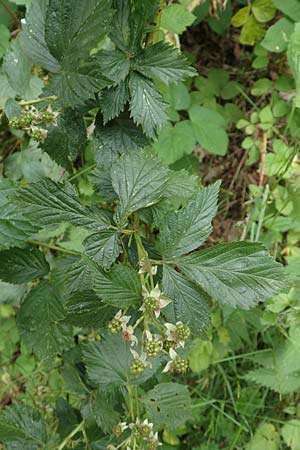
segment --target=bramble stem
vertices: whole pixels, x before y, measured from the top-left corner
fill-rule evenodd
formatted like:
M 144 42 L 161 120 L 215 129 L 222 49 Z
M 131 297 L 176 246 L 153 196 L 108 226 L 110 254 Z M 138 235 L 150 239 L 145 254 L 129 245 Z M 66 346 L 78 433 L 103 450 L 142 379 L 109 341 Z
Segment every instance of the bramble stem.
M 24 106 L 31 105 L 43 102 L 51 102 L 56 100 L 58 98 L 55 96 L 47 96 L 49 97 L 45 97 L 32 100 L 27 101 L 23 101 L 23 100 L 19 102 L 20 107 L 21 106 Z
M 58 450 L 63 450 L 72 438 L 75 435 L 79 432 L 83 430 L 84 425 L 84 421 L 82 421 L 70 434 L 66 437 L 57 449 Z
M 134 408 L 133 401 L 134 396 L 133 393 L 132 385 L 128 384 L 127 387 L 128 392 L 129 406 L 129 411 L 131 420 L 134 422 L 135 420 Z
M 25 241 L 30 244 L 39 246 L 47 248 L 51 250 L 55 250 L 60 252 L 72 255 L 80 255 L 80 253 L 75 251 L 70 250 L 51 244 L 42 241 L 34 240 Z

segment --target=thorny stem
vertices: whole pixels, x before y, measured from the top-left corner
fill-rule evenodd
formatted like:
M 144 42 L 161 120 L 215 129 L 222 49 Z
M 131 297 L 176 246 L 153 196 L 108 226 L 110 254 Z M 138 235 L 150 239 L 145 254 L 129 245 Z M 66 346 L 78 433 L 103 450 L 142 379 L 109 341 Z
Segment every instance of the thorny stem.
M 3 8 L 7 11 L 10 16 L 11 16 L 18 28 L 20 27 L 20 21 L 18 17 L 14 11 L 10 8 L 4 0 L 0 0 L 0 4 L 2 4 Z
M 63 450 L 72 438 L 75 435 L 79 432 L 83 430 L 84 426 L 84 421 L 83 421 L 67 436 L 56 450 Z

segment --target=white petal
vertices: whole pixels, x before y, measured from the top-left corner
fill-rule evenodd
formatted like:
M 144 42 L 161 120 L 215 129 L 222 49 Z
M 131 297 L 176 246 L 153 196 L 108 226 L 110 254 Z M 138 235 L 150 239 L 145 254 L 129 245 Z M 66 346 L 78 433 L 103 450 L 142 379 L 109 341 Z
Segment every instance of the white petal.
M 134 358 L 135 359 L 139 359 L 139 355 L 135 350 L 131 349 L 130 350 Z
M 167 299 L 160 299 L 159 304 L 160 302 L 160 308 L 162 309 L 166 307 L 166 306 L 172 302 L 171 300 Z
M 151 297 L 158 298 L 161 296 L 161 292 L 158 283 L 152 291 L 151 289 L 150 295 Z
M 145 330 L 145 333 L 148 341 L 152 341 L 153 339 L 152 333 L 148 330 Z
M 176 351 L 172 348 L 170 348 L 169 353 L 170 356 L 172 360 L 176 360 L 174 359 L 178 356 L 177 355 Z
M 169 361 L 166 365 L 162 372 L 165 373 L 169 372 L 172 366 L 173 362 L 171 361 Z

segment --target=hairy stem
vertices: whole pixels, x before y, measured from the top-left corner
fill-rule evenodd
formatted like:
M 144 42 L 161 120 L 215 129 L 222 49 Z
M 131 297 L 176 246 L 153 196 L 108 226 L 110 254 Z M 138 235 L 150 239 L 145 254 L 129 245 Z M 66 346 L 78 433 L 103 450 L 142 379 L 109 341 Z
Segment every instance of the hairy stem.
M 84 426 L 84 421 L 82 421 L 70 434 L 66 437 L 56 450 L 63 450 L 67 445 L 72 438 L 74 436 L 79 432 L 83 430 Z
M 28 240 L 27 243 L 30 244 L 47 248 L 51 250 L 59 251 L 60 252 L 71 255 L 80 255 L 80 253 L 75 251 L 69 250 L 62 247 L 56 246 L 57 245 L 47 243 L 42 241 L 34 240 Z

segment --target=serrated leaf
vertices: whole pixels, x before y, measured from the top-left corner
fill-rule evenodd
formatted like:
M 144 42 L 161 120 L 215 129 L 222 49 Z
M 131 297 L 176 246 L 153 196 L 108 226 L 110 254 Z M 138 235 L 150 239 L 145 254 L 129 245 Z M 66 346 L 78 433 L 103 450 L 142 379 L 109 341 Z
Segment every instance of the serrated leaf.
M 3 281 L 18 284 L 29 282 L 46 275 L 49 271 L 49 266 L 43 254 L 37 249 L 33 247 L 24 249 L 16 248 L 12 248 L 9 250 L 0 252 L 0 279 Z
M 298 43 L 299 43 L 300 31 L 300 23 L 295 24 L 295 28 L 293 33 L 291 34 L 290 39 L 288 44 L 287 57 L 290 68 L 296 84 L 296 92 L 297 94 L 294 100 L 296 103 L 297 107 L 300 107 L 300 78 L 299 74 L 300 64 L 300 51 Z
M 184 425 L 187 420 L 191 419 L 191 401 L 187 386 L 181 385 L 177 383 L 160 383 L 156 387 L 150 391 L 148 391 L 142 400 L 145 405 L 146 411 L 155 427 L 160 429 L 164 427 L 174 431 L 178 426 Z
M 187 59 L 175 48 L 163 42 L 159 42 L 159 43 L 146 47 L 144 51 L 137 58 L 134 64 L 134 69 L 136 70 L 146 77 L 151 77 L 159 80 L 167 84 L 173 82 L 180 81 L 185 78 L 195 76 L 197 73 L 195 69 L 189 66 Z
M 273 424 L 265 423 L 261 423 L 257 428 L 254 435 L 249 443 L 246 445 L 245 450 L 255 450 L 259 449 L 270 450 L 279 450 L 280 446 L 280 437 Z
M 161 16 L 160 26 L 168 31 L 173 33 L 180 34 L 184 32 L 188 26 L 192 25 L 196 17 L 182 5 L 178 4 L 170 5 L 163 9 Z
M 288 446 L 293 450 L 300 450 L 300 420 L 298 419 L 294 419 L 287 421 L 282 428 L 281 433 L 285 443 Z
M 108 399 L 106 395 L 102 391 L 98 389 L 94 400 L 92 406 L 92 410 L 98 426 L 102 429 L 103 432 L 109 434 L 115 425 L 119 424 L 119 415 L 114 409 L 112 403 Z
M 130 75 L 129 86 L 131 95 L 130 106 L 131 116 L 137 125 L 141 125 L 146 135 L 151 138 L 151 137 L 155 136 L 156 131 L 169 119 L 166 110 L 166 105 L 161 95 L 150 80 L 134 72 Z
M 60 114 L 57 119 L 57 125 L 53 126 L 49 128 L 46 140 L 42 147 L 44 151 L 48 153 L 52 159 L 62 166 L 66 167 L 75 160 L 77 156 L 83 152 L 87 144 L 87 138 L 85 125 L 82 116 L 77 110 L 67 109 Z
M 107 227 L 108 223 L 108 219 L 100 209 L 81 205 L 72 186 L 67 189 L 61 184 L 56 183 L 49 179 L 44 179 L 36 183 L 33 183 L 26 188 L 19 189 L 13 196 L 13 200 L 19 207 L 19 211 L 28 219 L 37 226 L 42 227 L 45 225 L 50 225 L 59 224 L 63 222 L 69 222 L 74 225 L 97 229 L 100 230 Z
M 30 444 L 32 450 L 37 450 L 40 448 L 44 448 L 47 444 L 47 434 L 45 425 L 38 411 L 28 406 L 16 403 L 4 409 L 0 416 L 0 438 L 1 442 L 11 443 L 17 445 L 22 444 L 26 446 Z
M 62 3 L 61 0 L 49 0 L 45 22 L 45 39 L 48 47 L 52 55 L 65 67 L 72 67 L 77 65 L 81 58 L 85 58 L 94 47 L 103 39 L 109 28 L 113 13 L 111 6 L 111 0 L 87 0 L 83 3 L 76 0 L 66 0 Z
M 117 199 L 117 195 L 112 186 L 112 183 L 110 169 L 99 166 L 97 166 L 94 171 L 90 173 L 88 178 L 92 185 L 96 193 L 100 195 L 104 200 L 109 201 L 113 201 Z
M 54 284 L 57 288 L 61 296 L 68 299 L 72 293 L 77 292 L 87 291 L 91 289 L 93 278 L 92 276 L 93 272 L 93 268 L 91 262 L 86 258 L 74 255 L 56 258 L 51 273 L 51 278 Z
M 219 245 L 180 258 L 178 265 L 186 277 L 190 279 L 197 284 L 215 300 L 223 304 L 227 304 L 233 307 L 240 307 L 244 309 L 248 309 L 259 302 L 271 297 L 287 287 L 284 281 L 284 274 L 282 266 L 274 261 L 269 255 L 265 248 L 262 244 L 246 242 L 237 242 L 227 244 Z
M 130 118 L 128 114 L 124 113 L 117 118 L 108 123 L 106 126 L 103 126 L 101 116 L 98 115 L 96 121 L 94 144 L 95 159 L 97 164 L 102 167 L 110 169 L 113 162 L 116 159 L 122 154 L 131 150 L 145 147 L 150 142 L 143 133 L 141 127 L 136 126 Z
M 0 58 L 2 58 L 6 51 L 9 46 L 10 38 L 10 32 L 8 28 L 4 24 L 0 24 Z
M 38 229 L 22 216 L 18 207 L 10 202 L 9 197 L 11 195 L 15 192 L 15 187 L 6 179 L 0 178 L 0 249 L 6 249 L 20 244 L 30 237 L 31 237 L 33 233 Z
M 32 349 L 39 358 L 46 361 L 52 360 L 56 355 L 71 347 L 73 342 L 72 335 L 72 327 L 65 321 L 66 317 L 65 311 L 61 300 L 54 288 L 49 283 L 45 281 L 33 288 L 27 296 L 22 304 L 17 317 L 17 322 L 22 338 L 28 347 Z
M 197 286 L 196 286 L 179 273 L 169 266 L 164 266 L 163 273 L 163 279 L 162 281 L 164 294 L 173 301 L 172 302 L 165 311 L 168 316 L 168 309 L 170 308 L 175 317 L 176 322 L 181 321 L 189 326 L 194 337 L 197 336 L 204 336 L 210 321 L 210 308 L 207 299 Z
M 164 198 L 180 198 L 189 199 L 196 194 L 199 187 L 199 177 L 196 175 L 192 175 L 184 169 L 179 170 L 174 170 L 170 171 L 169 177 L 166 185 L 164 191 Z
M 121 221 L 125 219 L 130 214 L 137 210 L 154 204 L 158 202 L 163 194 L 164 188 L 168 178 L 168 170 L 158 158 L 153 156 L 148 151 L 134 151 L 121 156 L 112 166 L 111 172 L 112 176 L 112 183 L 114 188 L 120 199 L 119 214 Z
M 102 74 L 109 79 L 114 81 L 118 85 L 125 80 L 129 73 L 130 65 L 130 60 L 129 56 L 125 53 L 118 50 L 113 50 L 109 51 L 107 50 L 103 50 L 94 57 L 95 67 L 95 71 L 99 70 L 101 74 Z
M 228 136 L 225 130 L 226 126 L 226 120 L 217 112 L 194 104 L 189 110 L 189 115 L 197 141 L 204 149 L 214 154 L 223 156 L 226 154 L 228 146 Z
M 104 230 L 98 233 L 95 233 L 87 237 L 84 242 L 85 250 L 85 254 L 99 264 L 102 268 L 109 268 L 115 261 L 118 257 L 122 250 L 121 238 L 118 232 L 114 230 Z
M 255 45 L 255 43 L 259 42 L 263 37 L 265 32 L 264 25 L 256 20 L 254 16 L 250 15 L 247 20 L 243 27 L 241 32 L 240 39 L 241 44 L 248 45 Z
M 74 292 L 65 303 L 65 308 L 67 316 L 67 320 L 73 325 L 81 327 L 94 328 L 106 325 L 113 314 L 112 310 L 97 297 L 95 293 L 89 290 L 89 291 Z
M 160 248 L 165 259 L 170 259 L 188 253 L 197 248 L 208 238 L 212 230 L 212 220 L 217 212 L 217 208 L 218 194 L 220 186 L 220 181 L 200 190 L 192 201 L 185 207 L 166 216 L 160 227 Z
M 109 272 L 105 272 L 100 270 L 94 272 L 94 282 L 93 287 L 96 294 L 107 304 L 119 308 L 125 308 L 131 305 L 141 302 L 141 284 L 137 272 L 130 267 L 120 264 L 118 264 L 113 266 Z
M 101 111 L 103 115 L 104 123 L 105 124 L 116 117 L 122 112 L 123 112 L 126 104 L 129 99 L 129 94 L 127 85 L 125 82 L 121 82 L 118 86 L 110 88 L 103 90 L 101 100 Z
M 23 31 L 21 36 L 22 44 L 25 52 L 32 62 L 41 66 L 47 70 L 54 73 L 58 72 L 60 68 L 59 64 L 55 57 L 52 56 L 48 49 L 45 39 L 45 20 L 47 8 L 49 0 L 33 0 L 30 8 L 26 14 L 26 19 L 22 27 Z
M 120 336 L 105 336 L 102 341 L 83 347 L 83 358 L 89 378 L 102 390 L 114 387 L 122 387 L 129 383 L 132 384 L 138 384 L 143 383 L 153 375 L 156 371 L 158 366 L 157 361 L 152 359 L 152 368 L 146 368 L 144 372 L 141 376 L 132 375 L 129 370 L 133 357 L 130 351 L 131 345 L 129 342 L 124 342 Z
M 11 86 L 19 95 L 24 96 L 29 85 L 31 73 L 31 64 L 29 60 L 23 51 L 19 37 L 11 42 L 11 46 L 9 51 L 5 55 L 3 63 L 3 69 Z
M 173 126 L 167 126 L 163 127 L 159 133 L 157 141 L 152 145 L 158 155 L 162 160 L 168 164 L 172 164 L 181 158 L 186 154 L 190 154 L 194 149 L 196 145 L 196 141 L 190 121 L 185 120 L 178 123 Z

